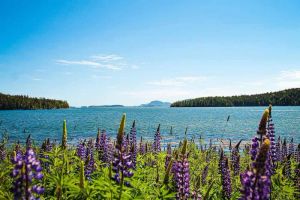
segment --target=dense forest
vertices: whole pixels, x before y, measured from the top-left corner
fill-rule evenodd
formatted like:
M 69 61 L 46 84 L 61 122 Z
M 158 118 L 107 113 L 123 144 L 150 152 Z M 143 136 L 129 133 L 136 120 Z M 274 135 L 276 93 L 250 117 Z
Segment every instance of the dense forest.
M 222 96 L 220 97 L 204 97 L 179 101 L 172 103 L 170 107 L 221 107 L 244 106 L 266 106 L 270 104 L 277 106 L 300 106 L 300 88 L 295 88 L 293 89 L 289 89 L 276 92 L 265 93 L 261 94 L 250 95 L 230 96 L 226 97 Z
M 9 95 L 1 93 L 0 94 L 0 110 L 13 110 L 22 109 L 26 110 L 41 109 L 54 109 L 65 108 L 69 108 L 69 104 L 65 101 L 57 100 L 42 98 L 36 98 L 30 97 L 23 95 Z

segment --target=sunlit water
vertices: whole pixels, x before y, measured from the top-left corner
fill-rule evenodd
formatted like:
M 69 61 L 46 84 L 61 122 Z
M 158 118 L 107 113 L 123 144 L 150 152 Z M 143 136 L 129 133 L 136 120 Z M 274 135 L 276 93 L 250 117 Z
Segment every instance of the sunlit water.
M 161 124 L 161 133 L 163 137 L 163 143 L 171 142 L 175 143 L 185 137 L 184 131 L 188 126 L 187 137 L 191 139 L 193 136 L 196 140 L 201 136 L 207 141 L 212 138 L 215 143 L 219 137 L 226 139 L 230 138 L 234 141 L 241 139 L 249 140 L 255 135 L 264 107 L 243 107 L 221 108 L 152 108 L 130 107 L 123 107 L 121 108 L 104 108 L 52 110 L 28 110 L 0 111 L 0 129 L 1 133 L 7 132 L 10 136 L 10 141 L 20 140 L 24 142 L 26 136 L 30 133 L 35 141 L 40 142 L 46 138 L 60 140 L 62 131 L 62 123 L 65 118 L 67 120 L 68 134 L 68 138 L 71 143 L 76 143 L 79 139 L 95 137 L 98 128 L 105 129 L 111 137 L 115 137 L 118 128 L 122 113 L 127 113 L 127 119 L 126 130 L 128 133 L 133 120 L 136 120 L 138 138 L 142 135 L 145 140 L 152 140 L 158 124 Z M 273 107 L 272 113 L 277 136 L 285 137 L 289 140 L 293 137 L 295 142 L 300 143 L 300 107 Z M 173 127 L 173 134 L 169 135 L 171 126 Z M 227 124 L 227 118 L 230 114 L 230 119 Z

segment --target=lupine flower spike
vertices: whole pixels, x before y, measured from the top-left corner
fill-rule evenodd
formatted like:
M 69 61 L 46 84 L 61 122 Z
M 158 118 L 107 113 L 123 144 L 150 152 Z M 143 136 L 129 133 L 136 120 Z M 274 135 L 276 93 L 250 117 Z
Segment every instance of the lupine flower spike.
M 187 149 L 187 140 L 185 139 L 183 143 L 182 150 L 178 157 L 177 161 L 174 163 L 174 167 L 173 171 L 175 172 L 174 176 L 177 190 L 176 199 L 184 200 L 189 198 L 190 194 L 190 181 L 189 164 L 186 151 Z
M 125 113 L 122 118 L 117 137 L 116 148 L 117 151 L 115 155 L 115 158 L 113 162 L 113 170 L 115 173 L 114 179 L 117 183 L 122 185 L 124 184 L 130 186 L 129 182 L 125 181 L 125 177 L 130 177 L 129 178 L 133 176 L 133 172 L 129 170 L 133 168 L 133 166 L 132 162 L 130 158 L 130 154 L 127 153 L 125 148 L 123 138 L 124 140 L 124 132 L 126 116 Z
M 11 174 L 12 177 L 14 178 L 12 191 L 14 192 L 14 199 L 19 199 L 32 200 L 39 199 L 38 197 L 44 192 L 44 188 L 38 182 L 43 178 L 42 169 L 40 162 L 36 157 L 36 155 L 31 145 L 30 134 L 27 139 L 26 146 L 26 151 L 24 155 L 18 154 L 15 150 L 13 156 L 12 163 L 14 164 L 14 168 Z M 35 180 L 35 184 L 33 184 L 33 180 Z
M 269 139 L 265 139 L 260 149 L 256 159 L 252 166 L 251 170 L 245 172 L 245 173 L 241 174 L 241 181 L 242 187 L 241 191 L 242 195 L 239 200 L 250 200 L 254 199 L 261 200 L 265 200 L 270 199 L 270 190 L 271 182 L 270 177 L 267 173 L 268 169 L 267 160 L 269 157 L 268 153 L 270 148 L 270 141 Z
M 230 169 L 229 171 L 228 159 L 225 155 L 222 149 L 221 151 L 219 165 L 219 166 L 221 173 L 222 191 L 223 200 L 224 199 L 230 199 L 231 197 L 232 189 L 231 184 Z
M 61 145 L 62 149 L 66 149 L 67 147 L 67 129 L 66 120 L 64 120 L 63 123 L 63 130 L 62 141 Z
M 154 152 L 155 153 L 159 153 L 161 150 L 160 142 L 161 138 L 160 131 L 160 124 L 159 124 L 156 132 L 154 138 L 154 142 L 152 148 Z
M 137 151 L 137 147 L 136 134 L 136 130 L 135 121 L 134 121 L 131 128 L 130 133 L 130 141 L 131 151 L 132 149 L 131 154 L 131 158 L 133 165 L 134 169 L 136 167 Z
M 232 150 L 231 157 L 232 164 L 232 168 L 234 172 L 235 177 L 237 175 L 239 175 L 240 171 L 240 161 L 239 146 L 241 144 L 242 140 L 240 140 Z

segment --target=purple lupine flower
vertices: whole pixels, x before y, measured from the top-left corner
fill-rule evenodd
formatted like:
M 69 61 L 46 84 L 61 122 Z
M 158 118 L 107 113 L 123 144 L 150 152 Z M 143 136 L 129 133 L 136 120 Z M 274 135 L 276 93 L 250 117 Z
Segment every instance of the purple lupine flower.
M 234 172 L 234 174 L 236 177 L 239 173 L 240 175 L 240 161 L 239 146 L 242 141 L 241 139 L 232 150 L 231 154 L 231 158 L 232 168 Z
M 131 153 L 131 157 L 134 169 L 136 166 L 137 150 L 136 132 L 136 130 L 135 121 L 134 121 L 130 131 L 130 145 L 132 150 Z
M 31 200 L 40 199 L 37 197 L 44 193 L 44 189 L 38 182 L 43 178 L 42 169 L 40 162 L 36 157 L 35 153 L 31 146 L 30 134 L 27 139 L 26 146 L 26 151 L 24 155 L 18 154 L 14 150 L 14 155 L 12 159 L 12 163 L 14 164 L 14 168 L 11 174 L 12 177 L 14 178 L 12 191 L 14 192 L 14 199 L 20 199 Z M 33 180 L 35 180 L 35 184 L 33 184 Z
M 295 158 L 296 156 L 296 162 L 300 163 L 300 145 L 299 143 L 297 148 Z
M 276 147 L 277 149 L 275 142 L 275 131 L 274 124 L 272 119 L 271 110 L 271 105 L 269 108 L 269 116 L 267 128 L 267 137 L 270 141 L 271 143 L 270 150 L 270 154 L 273 165 L 277 160 L 277 156 Z
M 254 137 L 252 140 L 251 150 L 250 151 L 251 159 L 253 162 L 256 158 L 258 150 L 259 145 L 259 141 L 258 137 Z
M 259 150 L 259 152 L 257 156 L 255 161 L 252 164 L 252 166 L 250 170 L 248 170 L 240 176 L 242 187 L 241 191 L 242 195 L 239 199 L 242 200 L 247 200 L 251 199 L 264 200 L 270 199 L 270 190 L 271 182 L 270 177 L 267 173 L 268 169 L 266 164 L 268 161 L 269 157 L 270 141 L 269 139 L 265 139 Z
M 173 169 L 175 172 L 174 177 L 176 185 L 177 193 L 176 195 L 176 199 L 188 199 L 190 195 L 190 178 L 189 167 L 189 163 L 186 151 L 187 147 L 187 140 L 185 139 L 183 143 L 182 151 L 181 152 L 178 156 L 178 158 L 176 162 L 174 164 L 174 169 Z
M 219 168 L 221 172 L 222 191 L 223 200 L 224 199 L 230 199 L 231 197 L 232 190 L 231 185 L 231 180 L 229 167 L 228 163 L 228 159 L 225 155 L 223 151 L 222 149 L 221 151 L 219 163 Z
M 108 150 L 109 146 L 108 147 L 109 143 L 109 138 L 107 136 L 105 131 L 103 131 L 100 136 L 99 142 L 99 146 L 98 144 L 97 148 L 99 155 L 99 160 L 100 160 L 105 163 L 109 163 L 110 159 L 109 158 L 109 148 Z
M 168 144 L 167 147 L 167 152 L 165 160 L 165 169 L 166 171 L 172 158 L 172 153 L 171 144 Z
M 281 141 L 280 136 L 279 136 L 276 143 L 276 161 L 282 161 L 282 156 L 281 145 Z
M 140 155 L 144 155 L 146 152 L 145 148 L 145 144 L 143 142 L 142 135 L 141 137 L 139 147 L 139 151 Z
M 116 146 L 116 150 L 115 157 L 113 163 L 113 168 L 112 168 L 115 173 L 114 177 L 113 179 L 119 184 L 124 185 L 122 184 L 129 185 L 131 184 L 125 180 L 126 177 L 130 177 L 129 178 L 133 176 L 133 172 L 129 170 L 133 168 L 132 160 L 131 162 L 130 155 L 126 150 L 124 142 L 127 142 L 125 141 L 124 140 L 124 131 L 126 116 L 127 115 L 123 114 L 117 137 Z
M 85 160 L 86 155 L 85 140 L 81 142 L 79 142 L 79 144 L 77 146 L 76 153 L 78 157 L 82 160 Z
M 85 158 L 84 173 L 86 178 L 87 177 L 89 180 L 92 172 L 93 173 L 95 170 L 95 163 L 93 153 L 94 155 L 93 150 L 93 140 L 89 140 L 87 145 Z
M 152 147 L 153 152 L 155 153 L 159 153 L 161 150 L 160 139 L 161 141 L 160 128 L 160 124 L 159 124 L 156 132 L 154 137 L 154 141 Z
M 294 143 L 293 142 L 293 138 L 292 138 L 288 146 L 288 154 L 291 155 L 291 158 L 294 158 L 295 150 Z
M 207 184 L 206 183 L 206 179 L 208 174 L 209 164 L 207 164 L 202 172 L 201 179 L 202 186 L 203 185 Z

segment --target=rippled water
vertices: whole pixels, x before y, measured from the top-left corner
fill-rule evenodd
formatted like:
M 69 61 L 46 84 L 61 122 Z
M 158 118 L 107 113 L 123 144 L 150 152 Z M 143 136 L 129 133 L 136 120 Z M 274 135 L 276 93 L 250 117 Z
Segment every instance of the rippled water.
M 38 143 L 48 137 L 52 139 L 60 140 L 62 129 L 62 120 L 67 119 L 68 137 L 73 143 L 82 138 L 95 137 L 97 132 L 98 127 L 106 130 L 114 138 L 123 112 L 127 114 L 127 119 L 126 130 L 129 131 L 131 123 L 136 119 L 137 127 L 137 134 L 148 140 L 152 139 L 156 128 L 159 123 L 161 124 L 161 130 L 164 142 L 177 142 L 184 137 L 184 130 L 188 127 L 187 137 L 190 138 L 194 137 L 199 139 L 200 135 L 207 140 L 221 138 L 225 139 L 230 138 L 236 141 L 240 139 L 248 140 L 256 134 L 256 130 L 264 107 L 242 107 L 220 108 L 152 108 L 130 107 L 124 107 L 120 108 L 92 108 L 57 110 L 28 110 L 0 111 L 0 133 L 8 132 L 12 142 L 18 139 L 24 141 L 29 132 Z M 293 137 L 296 142 L 300 143 L 300 107 L 273 107 L 273 118 L 275 125 L 276 135 L 280 135 L 289 139 Z M 173 135 L 169 135 L 171 126 L 173 126 Z M 228 115 L 230 115 L 230 121 L 226 123 Z

